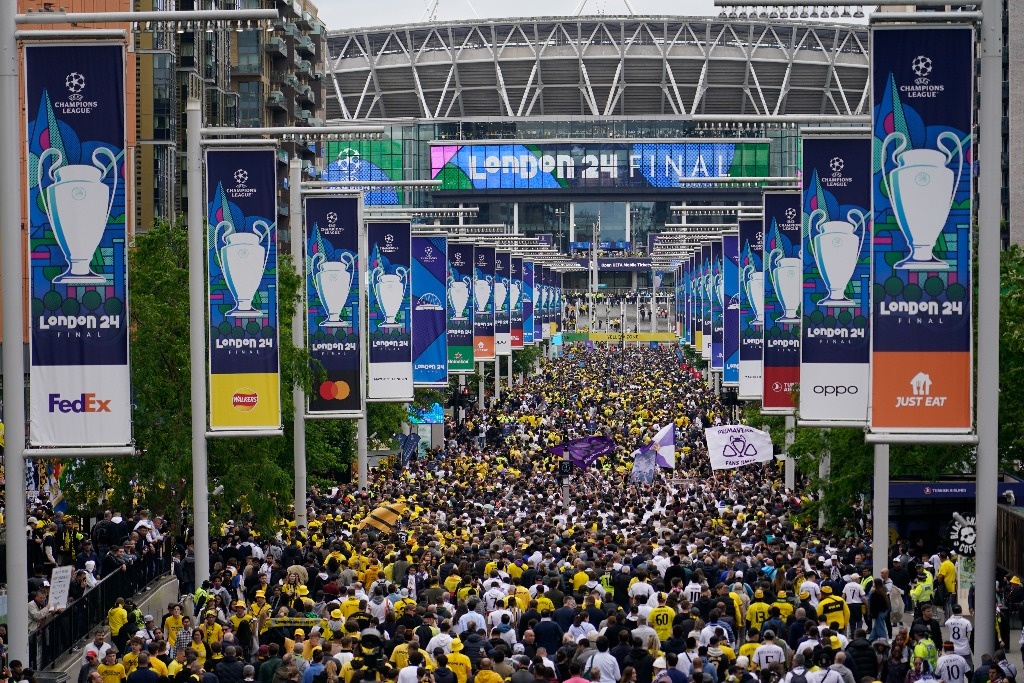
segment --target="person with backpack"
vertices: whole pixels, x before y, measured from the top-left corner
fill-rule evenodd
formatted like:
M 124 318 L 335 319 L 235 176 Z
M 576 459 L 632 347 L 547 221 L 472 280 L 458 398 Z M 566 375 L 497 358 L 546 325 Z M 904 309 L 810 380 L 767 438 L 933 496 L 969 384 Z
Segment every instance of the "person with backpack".
M 795 654 L 793 657 L 793 666 L 780 683 L 808 683 L 808 675 L 809 671 L 805 665 L 805 657 L 801 654 Z

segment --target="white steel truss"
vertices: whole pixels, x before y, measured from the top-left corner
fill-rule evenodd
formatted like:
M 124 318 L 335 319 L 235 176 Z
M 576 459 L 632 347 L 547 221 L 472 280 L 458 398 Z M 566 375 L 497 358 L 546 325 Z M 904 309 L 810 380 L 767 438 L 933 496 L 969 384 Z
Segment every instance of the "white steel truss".
M 848 116 L 868 113 L 868 39 L 866 27 L 793 21 L 743 21 L 631 16 L 627 17 L 579 17 L 440 22 L 383 28 L 336 31 L 328 33 L 328 69 L 331 79 L 327 104 L 328 119 L 526 117 L 549 116 L 780 116 L 791 115 Z

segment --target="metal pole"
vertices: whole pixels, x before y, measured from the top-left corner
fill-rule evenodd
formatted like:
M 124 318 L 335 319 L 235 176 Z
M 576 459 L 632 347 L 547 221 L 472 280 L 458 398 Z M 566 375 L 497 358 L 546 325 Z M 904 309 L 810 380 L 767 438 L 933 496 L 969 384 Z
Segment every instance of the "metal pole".
M 460 397 L 460 406 L 458 410 L 458 420 L 460 424 L 465 421 L 465 408 L 462 402 L 463 396 L 463 390 L 466 385 L 466 375 L 460 373 L 459 377 Z
M 368 436 L 367 419 L 365 416 L 357 419 L 357 469 L 358 485 L 361 490 L 368 486 Z
M 889 492 L 889 444 L 876 444 L 874 448 L 874 485 L 872 509 L 872 523 L 873 537 L 872 541 L 873 577 L 880 578 L 882 569 L 888 567 L 889 536 L 888 532 Z
M 981 39 L 980 111 L 979 116 L 980 144 L 978 239 L 978 336 L 977 427 L 979 439 L 976 478 L 976 518 L 975 623 L 979 625 L 976 631 L 975 653 L 991 653 L 995 649 L 994 634 L 991 625 L 995 623 L 996 529 L 998 485 L 998 463 L 1000 283 L 1001 157 L 1002 133 L 1002 3 L 998 0 L 984 0 Z
M 307 485 L 305 431 L 305 391 L 300 382 L 296 381 L 293 387 L 293 456 L 294 478 L 294 502 L 296 527 L 307 527 Z M 302 205 L 302 159 L 292 158 L 289 163 L 289 227 L 291 235 L 291 254 L 294 268 L 301 282 L 305 283 L 304 263 L 305 257 L 305 246 Z M 296 348 L 304 348 L 304 306 L 295 306 L 292 319 L 292 342 Z
M 484 403 L 485 387 L 485 367 L 483 361 L 478 361 L 478 368 L 479 379 L 478 386 L 478 410 L 483 411 L 485 407 Z
M 828 478 L 830 471 L 830 451 L 825 451 L 821 456 L 819 463 L 819 479 L 824 481 Z M 818 521 L 818 526 L 823 527 L 825 523 L 825 516 L 824 511 L 822 508 L 819 512 Z M 824 487 L 819 488 L 819 498 L 823 497 L 824 493 Z
M 8 2 L 0 10 L 0 60 L 0 101 L 7 103 L 0 107 L 0 154 L 8 161 L 0 177 L 0 247 L 0 294 L 2 301 L 3 344 L 2 359 L 4 418 L 6 445 L 4 452 L 7 538 L 8 632 L 9 658 L 29 662 L 28 631 L 27 541 L 24 531 L 26 518 L 24 443 L 25 419 L 25 388 L 23 350 L 23 333 L 25 322 L 23 317 L 22 204 L 20 166 L 10 161 L 20 159 L 19 87 L 18 54 L 15 32 L 16 2 Z
M 191 393 L 192 446 L 193 536 L 195 548 L 195 580 L 197 586 L 209 578 L 209 496 L 206 435 L 207 409 L 205 361 L 206 357 L 206 325 L 205 236 L 203 209 L 203 167 L 201 137 L 199 132 L 202 125 L 202 105 L 199 99 L 189 98 L 186 104 L 187 165 L 189 274 Z
M 513 386 L 513 359 L 512 355 L 509 355 L 508 360 L 507 388 L 510 392 Z
M 500 372 L 501 356 L 496 355 L 494 363 L 494 392 L 492 405 L 496 403 L 500 400 L 501 392 L 501 370 Z
M 790 454 L 791 448 L 795 439 L 795 416 L 788 414 L 785 418 L 785 450 L 784 471 L 784 484 L 786 489 L 790 491 L 795 490 L 795 462 Z

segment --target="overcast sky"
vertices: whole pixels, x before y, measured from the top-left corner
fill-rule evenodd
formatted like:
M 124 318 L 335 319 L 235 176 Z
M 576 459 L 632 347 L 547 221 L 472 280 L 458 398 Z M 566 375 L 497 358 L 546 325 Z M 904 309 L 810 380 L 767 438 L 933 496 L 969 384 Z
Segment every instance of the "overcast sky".
M 313 0 L 319 9 L 319 15 L 329 30 L 420 22 L 430 0 Z M 440 0 L 437 15 L 438 20 L 471 19 L 478 15 L 483 18 L 541 16 L 563 16 L 572 14 L 580 0 Z M 647 15 L 675 15 L 701 16 L 718 14 L 711 0 L 630 0 L 636 13 Z M 587 0 L 583 13 L 589 15 L 601 14 L 614 15 L 627 15 L 627 7 L 624 0 Z

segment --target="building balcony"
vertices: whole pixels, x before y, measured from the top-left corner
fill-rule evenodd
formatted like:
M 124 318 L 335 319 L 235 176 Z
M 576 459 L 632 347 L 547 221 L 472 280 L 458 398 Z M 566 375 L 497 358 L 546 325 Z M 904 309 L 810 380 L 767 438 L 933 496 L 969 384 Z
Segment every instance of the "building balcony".
M 313 89 L 308 85 L 303 85 L 298 92 L 298 95 L 301 100 L 308 103 L 315 104 L 316 100 L 315 93 Z
M 318 68 L 314 70 L 313 74 L 313 78 L 314 78 L 318 80 L 322 80 L 325 76 L 325 74 L 323 70 L 319 68 Z
M 322 127 L 324 124 L 324 119 L 317 117 L 310 117 L 307 122 L 309 126 L 316 127 Z
M 297 18 L 301 16 L 300 11 L 300 6 L 293 0 L 278 0 L 278 7 L 282 17 Z
M 231 72 L 231 76 L 236 77 L 255 76 L 260 74 L 262 69 L 260 64 L 256 63 L 257 64 L 240 64 L 232 65 Z
M 308 60 L 301 60 L 299 64 L 299 72 L 308 76 L 312 76 L 313 71 L 312 67 L 312 63 Z
M 264 42 L 264 51 L 270 54 L 287 57 L 287 48 L 284 38 L 277 36 L 275 36 L 268 39 Z
M 288 164 L 290 159 L 289 154 L 286 150 L 282 149 L 278 149 L 277 154 L 277 159 L 279 163 Z
M 299 37 L 296 45 L 298 50 L 306 53 L 315 56 L 316 52 L 316 45 L 310 37 L 304 35 Z
M 297 22 L 300 28 L 306 30 L 310 30 L 314 24 L 315 20 L 310 12 L 303 12 L 300 17 L 297 18 Z
M 267 106 L 271 108 L 275 108 L 283 110 L 287 109 L 286 99 L 282 91 L 271 91 L 267 99 Z

